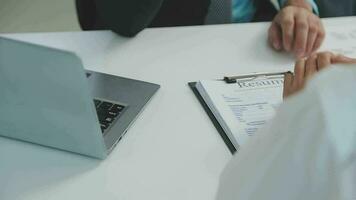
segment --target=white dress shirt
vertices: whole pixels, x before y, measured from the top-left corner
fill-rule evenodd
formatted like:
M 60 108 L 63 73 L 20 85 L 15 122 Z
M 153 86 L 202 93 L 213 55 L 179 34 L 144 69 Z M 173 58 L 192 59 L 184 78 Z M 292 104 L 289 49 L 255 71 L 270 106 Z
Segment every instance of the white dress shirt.
M 217 200 L 356 200 L 356 66 L 341 67 L 336 65 L 320 73 L 309 83 L 304 91 L 288 99 L 282 104 L 273 120 L 236 153 L 221 175 L 220 185 L 217 194 Z

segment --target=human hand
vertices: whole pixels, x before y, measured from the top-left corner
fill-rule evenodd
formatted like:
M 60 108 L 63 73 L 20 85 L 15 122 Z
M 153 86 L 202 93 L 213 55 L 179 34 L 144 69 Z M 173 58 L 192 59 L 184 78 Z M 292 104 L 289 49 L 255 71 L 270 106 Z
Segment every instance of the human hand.
M 309 58 L 300 60 L 296 62 L 294 70 L 294 74 L 290 73 L 286 73 L 284 83 L 283 98 L 286 98 L 298 92 L 303 89 L 307 81 L 314 76 L 317 72 L 326 68 L 332 64 L 336 64 L 340 63 L 347 64 L 356 64 L 356 59 L 351 58 L 341 55 L 337 55 L 330 52 L 324 52 L 316 54 L 312 54 Z
M 292 53 L 298 58 L 302 58 L 310 55 L 318 49 L 321 45 L 325 37 L 325 32 L 324 28 L 320 19 L 317 15 L 313 14 L 311 6 L 303 0 L 290 0 L 286 7 L 280 10 L 278 14 L 275 17 L 269 29 L 269 42 L 272 47 L 277 50 L 284 50 Z

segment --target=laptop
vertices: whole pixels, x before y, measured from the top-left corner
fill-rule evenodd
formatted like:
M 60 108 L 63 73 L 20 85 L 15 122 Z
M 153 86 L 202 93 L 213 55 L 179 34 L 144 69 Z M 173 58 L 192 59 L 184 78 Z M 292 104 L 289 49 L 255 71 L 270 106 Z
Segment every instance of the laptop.
M 125 134 L 127 130 L 159 88 L 159 85 L 91 71 L 86 71 L 83 67 L 81 60 L 73 53 L 0 37 L 0 135 L 6 137 L 29 142 L 101 159 L 105 159 Z

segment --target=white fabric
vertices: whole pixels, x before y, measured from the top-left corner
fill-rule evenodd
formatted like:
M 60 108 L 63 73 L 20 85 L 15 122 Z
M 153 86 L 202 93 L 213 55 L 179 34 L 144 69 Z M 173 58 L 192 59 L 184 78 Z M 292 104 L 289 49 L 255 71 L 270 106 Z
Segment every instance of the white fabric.
M 303 92 L 287 100 L 280 108 L 272 122 L 237 153 L 226 167 L 221 177 L 219 189 L 217 195 L 217 200 L 322 200 L 356 200 L 356 194 L 356 70 L 356 66 L 334 67 L 322 72 L 314 78 Z

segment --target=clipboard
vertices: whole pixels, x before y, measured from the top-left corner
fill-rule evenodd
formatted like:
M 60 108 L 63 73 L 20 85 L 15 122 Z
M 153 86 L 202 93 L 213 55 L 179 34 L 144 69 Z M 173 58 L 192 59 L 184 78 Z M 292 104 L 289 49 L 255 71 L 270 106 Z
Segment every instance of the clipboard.
M 191 89 L 201 105 L 210 119 L 213 124 L 226 145 L 231 153 L 233 154 L 237 152 L 239 150 L 233 144 L 213 113 L 198 90 L 196 86 L 197 86 L 197 82 L 189 82 L 188 85 Z M 278 72 L 260 73 L 256 73 L 246 74 L 235 76 L 226 76 L 222 79 L 218 79 L 217 81 L 223 81 L 227 84 L 236 84 L 239 80 L 243 81 L 248 80 L 252 80 L 260 78 L 264 78 L 267 79 L 272 78 L 278 76 L 283 76 L 287 73 L 293 73 L 289 71 L 285 71 L 283 72 Z

